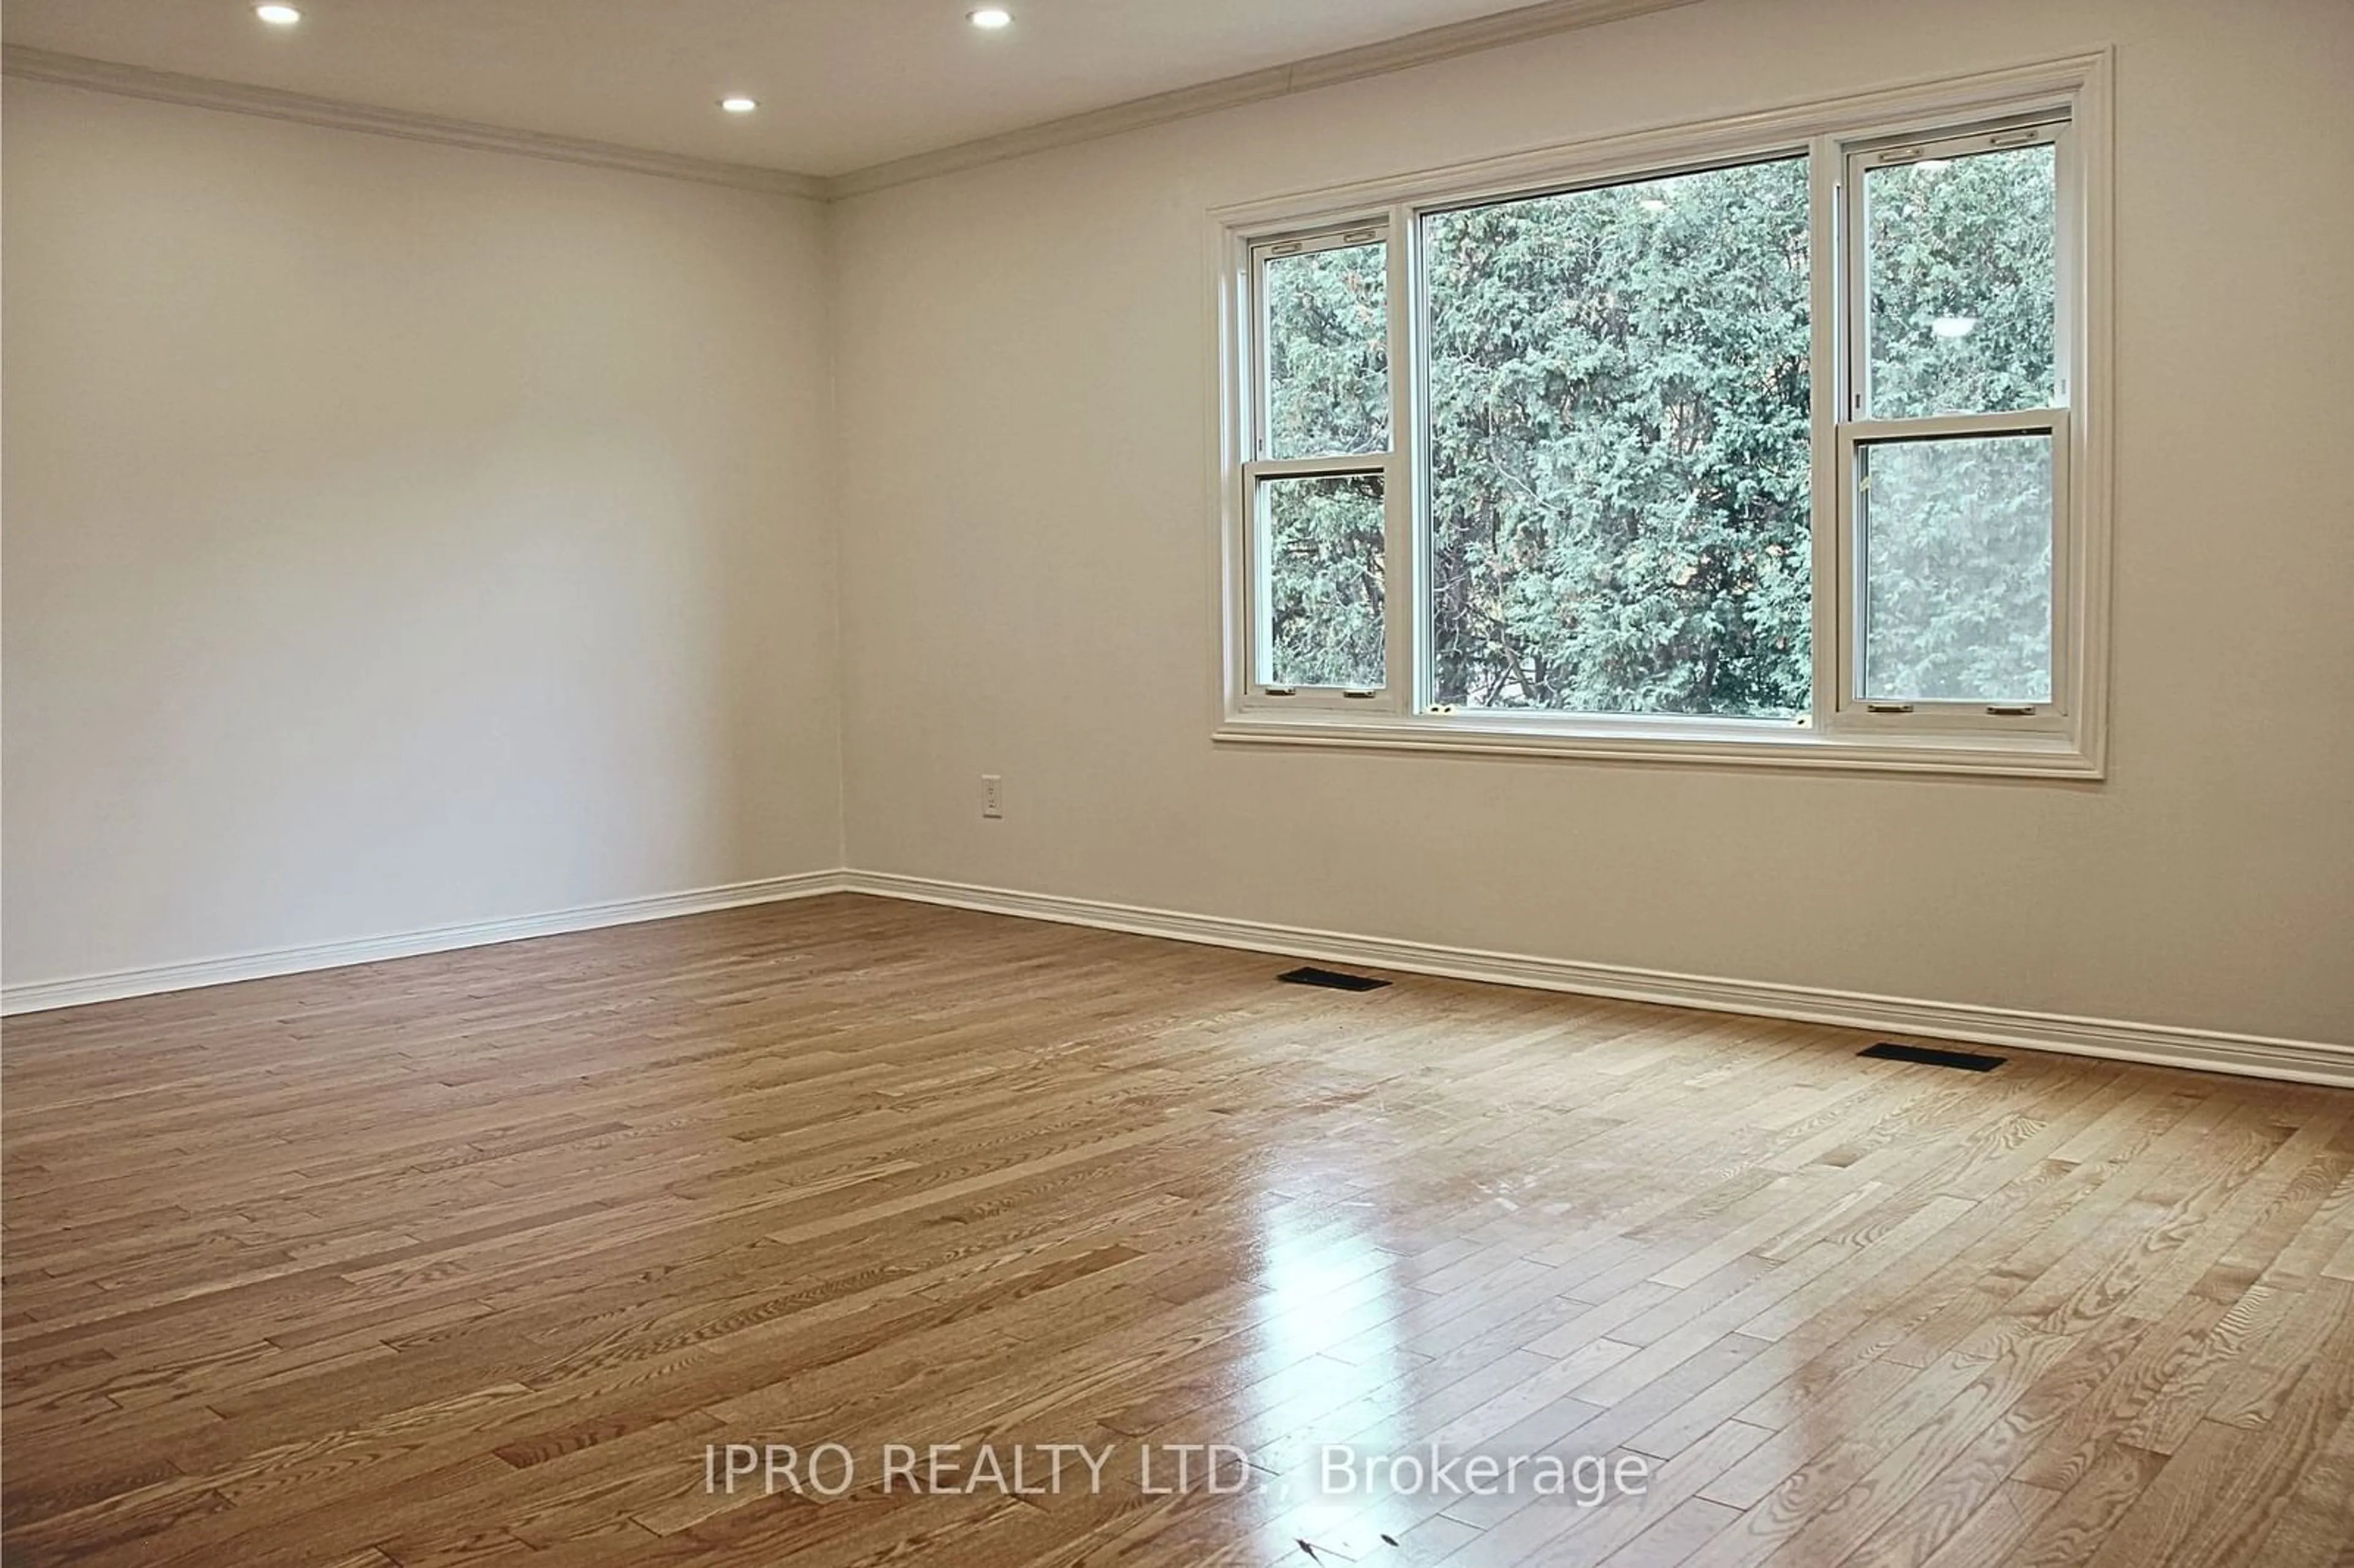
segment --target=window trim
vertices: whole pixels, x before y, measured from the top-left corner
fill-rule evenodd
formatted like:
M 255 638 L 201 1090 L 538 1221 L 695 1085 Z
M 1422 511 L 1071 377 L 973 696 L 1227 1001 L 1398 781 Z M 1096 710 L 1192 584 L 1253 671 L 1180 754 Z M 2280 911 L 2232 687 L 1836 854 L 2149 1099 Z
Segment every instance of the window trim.
M 1835 492 L 1837 573 L 1833 599 L 1840 633 L 1832 651 L 1830 694 L 1827 705 L 1818 690 L 1818 711 L 1829 708 L 1829 726 L 1840 733 L 1935 731 L 1983 735 L 2065 733 L 2069 719 L 2069 672 L 2075 662 L 2068 594 L 2070 573 L 2068 549 L 2074 530 L 2068 500 L 2070 418 L 2064 408 L 2009 412 L 1843 422 L 1836 431 Z M 1956 439 L 2040 435 L 2050 440 L 2052 478 L 2052 695 L 2049 701 L 2025 704 L 1908 698 L 1897 703 L 1869 697 L 1863 689 L 1861 673 L 1869 605 L 1863 584 L 1867 563 L 1857 456 L 1860 448 Z
M 1249 707 L 1268 708 L 1279 693 L 1288 705 L 1341 712 L 1404 714 L 1415 688 L 1410 666 L 1411 627 L 1396 614 L 1395 586 L 1414 579 L 1410 557 L 1401 570 L 1401 552 L 1411 548 L 1412 519 L 1401 515 L 1410 503 L 1411 487 L 1401 482 L 1400 432 L 1409 429 L 1407 392 L 1394 357 L 1412 312 L 1400 296 L 1402 247 L 1385 211 L 1274 234 L 1256 234 L 1245 244 L 1242 289 L 1250 323 L 1240 443 L 1246 455 L 1241 476 L 1247 562 L 1239 610 L 1245 641 L 1244 700 Z M 1258 520 L 1268 481 L 1366 476 L 1381 478 L 1384 513 L 1384 680 L 1380 688 L 1279 687 L 1258 678 L 1272 662 L 1266 630 L 1272 630 L 1272 616 L 1259 615 L 1268 573 L 1267 534 Z M 1383 244 L 1390 401 L 1386 446 L 1372 452 L 1278 458 L 1267 455 L 1273 380 L 1266 360 L 1269 296 L 1263 281 L 1269 261 L 1376 243 Z
M 2070 599 L 2071 554 L 2078 508 L 2070 488 L 2071 399 L 2077 347 L 2071 339 L 2079 249 L 2069 122 L 2040 110 L 1929 134 L 1827 138 L 1838 154 L 1841 186 L 1835 196 L 1838 278 L 1845 284 L 1837 369 L 1832 487 L 1835 630 L 1830 645 L 1816 644 L 1816 714 L 1830 733 L 1903 735 L 1915 732 L 1992 735 L 2064 734 L 2069 729 L 2075 615 Z M 1863 689 L 1863 650 L 1868 633 L 1867 556 L 1858 452 L 1865 447 L 1944 439 L 2035 435 L 2049 439 L 2052 463 L 2051 699 L 2029 704 L 1919 699 L 1875 700 Z M 1876 416 L 1870 409 L 1871 365 L 1868 214 L 1863 189 L 1868 170 L 2038 145 L 2055 149 L 2055 402 L 2043 408 L 1925 416 Z
M 1669 126 L 1220 208 L 1211 213 L 1214 491 L 1219 547 L 1214 608 L 1225 630 L 1216 741 L 1644 761 L 2094 779 L 2105 776 L 2109 496 L 2111 55 L 2104 52 L 1783 107 L 1721 121 Z M 1424 429 L 1418 222 L 1428 212 L 1803 153 L 1809 158 L 1813 255 L 1812 423 L 1815 714 L 1798 722 L 1674 715 L 1415 711 L 1427 683 L 1426 572 L 1428 492 Z M 1852 637 L 1853 519 L 1844 483 L 1856 443 L 1953 420 L 1842 420 L 1856 347 L 1841 308 L 1850 155 L 1913 139 L 1980 135 L 2062 120 L 2059 351 L 2065 407 L 1961 418 L 2053 434 L 2055 511 L 2068 522 L 2053 543 L 2054 701 L 2032 716 L 1987 713 L 1984 705 L 1916 705 L 1911 715 L 1866 714 L 1847 698 Z M 1385 687 L 1373 700 L 1302 689 L 1282 697 L 1254 684 L 1257 504 L 1258 396 L 1256 250 L 1278 237 L 1307 238 L 1376 228 L 1387 243 L 1392 420 L 1388 450 L 1367 458 L 1310 460 L 1323 471 L 1384 473 Z

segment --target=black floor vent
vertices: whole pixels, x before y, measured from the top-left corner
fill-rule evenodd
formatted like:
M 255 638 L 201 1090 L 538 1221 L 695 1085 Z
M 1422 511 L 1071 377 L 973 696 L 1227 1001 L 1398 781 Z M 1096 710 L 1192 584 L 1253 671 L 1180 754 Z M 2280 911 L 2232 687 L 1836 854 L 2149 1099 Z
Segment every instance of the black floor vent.
M 1364 991 L 1389 986 L 1392 982 L 1386 980 L 1327 969 L 1312 966 L 1302 966 L 1277 976 L 1280 982 L 1352 991 Z
M 2004 1064 L 2007 1058 L 1977 1053 L 1931 1048 L 1882 1041 L 1858 1053 L 1862 1057 L 1894 1060 L 1978 1072 L 1988 1072 Z

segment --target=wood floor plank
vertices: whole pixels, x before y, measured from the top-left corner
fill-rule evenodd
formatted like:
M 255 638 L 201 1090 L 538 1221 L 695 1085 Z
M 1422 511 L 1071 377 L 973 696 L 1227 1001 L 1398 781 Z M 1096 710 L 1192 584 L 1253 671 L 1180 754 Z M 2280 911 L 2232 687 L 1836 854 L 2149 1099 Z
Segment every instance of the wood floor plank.
M 2347 1568 L 2354 1496 L 2354 1094 L 2022 1053 L 1987 1075 L 1859 1057 L 1856 1032 L 1424 979 L 1355 995 L 1273 984 L 1281 959 L 841 895 L 10 1019 L 0 1085 L 0 1415 L 7 1441 L 0 1546 L 9 1563 L 101 1568 L 675 1564 L 1248 1565 L 1807 1563 L 1808 1568 L 2078 1568 L 2131 1563 Z M 1640 1462 L 1648 1484 L 1588 1506 L 1520 1490 L 1331 1489 L 1331 1447 L 1362 1457 L 1424 1454 Z M 1046 1493 L 885 1487 L 875 1470 L 889 1443 L 1001 1448 L 1077 1442 L 1118 1457 L 1100 1484 Z M 835 1442 L 864 1467 L 839 1499 L 706 1482 L 711 1446 Z M 1243 1490 L 1159 1489 L 1138 1457 L 1215 1442 L 1241 1450 Z

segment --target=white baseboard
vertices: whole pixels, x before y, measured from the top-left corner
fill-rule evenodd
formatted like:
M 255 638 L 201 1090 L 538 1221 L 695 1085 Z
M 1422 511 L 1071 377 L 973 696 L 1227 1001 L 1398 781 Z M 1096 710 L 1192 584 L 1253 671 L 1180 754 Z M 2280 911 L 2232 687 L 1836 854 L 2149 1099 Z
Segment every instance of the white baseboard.
M 845 874 L 834 869 L 670 894 L 612 901 L 531 916 L 443 927 L 382 937 L 311 945 L 6 987 L 0 991 L 0 1017 L 377 961 L 844 891 Z
M 879 873 L 830 870 L 578 907 L 546 914 L 15 986 L 0 990 L 0 1014 L 12 1015 L 846 891 L 1228 948 L 1506 985 L 2339 1086 L 2354 1087 L 2354 1047 L 1671 972 L 1363 936 Z
M 2116 1059 L 2354 1088 L 2354 1046 L 2264 1037 L 1678 973 L 1384 938 L 958 884 L 912 876 L 853 871 L 844 879 L 849 891 L 1212 945 L 1458 979 L 1851 1027 L 1879 1032 Z

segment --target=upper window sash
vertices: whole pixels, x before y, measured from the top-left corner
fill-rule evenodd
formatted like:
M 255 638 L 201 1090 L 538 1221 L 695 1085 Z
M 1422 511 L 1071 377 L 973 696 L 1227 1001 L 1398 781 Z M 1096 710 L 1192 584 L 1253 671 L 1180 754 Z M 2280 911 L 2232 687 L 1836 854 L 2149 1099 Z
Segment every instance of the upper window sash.
M 1840 230 L 1838 282 L 1842 299 L 1840 337 L 1845 346 L 1839 406 L 1840 421 L 1999 411 L 1998 407 L 1893 409 L 1873 406 L 1873 280 L 1870 242 L 1872 177 L 1875 172 L 1946 170 L 1959 161 L 1985 154 L 2049 148 L 2054 173 L 2054 289 L 2050 396 L 2003 402 L 1999 408 L 2028 410 L 2067 406 L 2072 369 L 2072 270 L 2078 248 L 2069 215 L 2073 187 L 2067 115 L 2045 112 L 1959 132 L 1842 142 L 1844 169 L 1836 206 Z
M 1319 259 L 1355 258 L 1376 251 L 1385 260 L 1381 270 L 1385 299 L 1389 293 L 1386 259 L 1393 247 L 1386 216 L 1337 225 L 1313 233 L 1261 240 L 1249 249 L 1252 364 L 1251 434 L 1250 458 L 1253 462 L 1329 463 L 1318 471 L 1363 471 L 1370 465 L 1361 460 L 1383 458 L 1396 446 L 1399 431 L 1390 399 L 1384 399 L 1378 439 L 1369 430 L 1363 440 L 1333 440 L 1334 430 L 1299 430 L 1285 440 L 1278 412 L 1278 313 L 1292 293 L 1278 281 L 1284 272 L 1313 267 Z M 1401 368 L 1385 314 L 1381 337 L 1384 379 L 1394 386 Z

